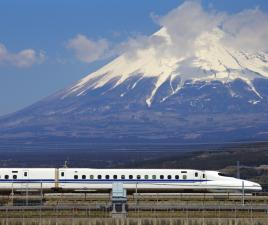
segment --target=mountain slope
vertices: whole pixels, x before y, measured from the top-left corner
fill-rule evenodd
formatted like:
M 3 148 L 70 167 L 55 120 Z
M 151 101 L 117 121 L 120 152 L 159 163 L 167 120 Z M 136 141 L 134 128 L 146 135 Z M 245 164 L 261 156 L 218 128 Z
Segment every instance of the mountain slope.
M 163 27 L 159 32 L 155 33 L 152 37 L 162 41 L 155 45 L 150 45 L 135 49 L 131 49 L 97 71 L 87 76 L 72 86 L 14 114 L 5 117 L 0 120 L 0 138 L 4 139 L 13 138 L 39 139 L 48 138 L 74 138 L 92 141 L 149 141 L 192 142 L 204 142 L 250 140 L 262 140 L 268 137 L 267 123 L 268 115 L 268 56 L 265 52 L 253 53 L 235 50 L 221 42 L 225 34 L 219 29 L 201 35 L 193 45 L 196 45 L 194 53 L 182 56 L 169 51 L 174 47 L 171 38 Z
M 110 63 L 94 73 L 87 76 L 70 89 L 67 95 L 72 94 L 81 95 L 85 94 L 88 90 L 93 90 L 101 87 L 110 82 L 114 81 L 113 88 L 115 88 L 130 78 L 135 77 L 139 77 L 130 88 L 133 89 L 142 78 L 155 78 L 154 87 L 146 100 L 147 105 L 151 106 L 154 96 L 162 85 L 167 81 L 170 83 L 170 95 L 163 97 L 162 101 L 175 94 L 184 86 L 186 81 L 190 80 L 193 83 L 203 81 L 208 82 L 217 80 L 226 84 L 238 79 L 243 80 L 256 95 L 261 98 L 261 96 L 256 90 L 252 82 L 256 78 L 268 78 L 268 72 L 267 68 L 268 60 L 268 55 L 264 53 L 253 54 L 249 54 L 242 51 L 237 52 L 230 48 L 229 49 L 221 45 L 220 40 L 224 34 L 219 30 L 214 30 L 213 32 L 202 35 L 197 41 L 198 49 L 194 56 L 177 58 L 170 54 L 163 53 L 159 54 L 159 49 L 152 47 L 137 50 L 134 56 L 129 56 L 127 52 Z M 163 28 L 153 36 L 158 36 L 166 39 L 166 46 L 170 42 L 169 37 L 164 28 Z

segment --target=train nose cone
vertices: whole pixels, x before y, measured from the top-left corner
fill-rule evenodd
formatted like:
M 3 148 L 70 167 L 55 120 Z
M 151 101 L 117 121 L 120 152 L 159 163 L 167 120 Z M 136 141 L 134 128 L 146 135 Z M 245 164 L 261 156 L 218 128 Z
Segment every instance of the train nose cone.
M 249 181 L 243 181 L 245 182 L 244 187 L 245 185 L 245 189 L 247 189 L 255 191 L 261 191 L 262 189 L 261 185 L 257 183 Z
M 253 182 L 252 183 L 253 188 L 257 191 L 261 191 L 262 189 L 261 185 L 257 183 Z

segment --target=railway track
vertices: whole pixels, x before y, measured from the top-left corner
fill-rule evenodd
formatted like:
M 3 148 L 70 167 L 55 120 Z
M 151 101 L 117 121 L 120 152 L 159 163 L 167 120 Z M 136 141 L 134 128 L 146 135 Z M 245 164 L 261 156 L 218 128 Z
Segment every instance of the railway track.
M 154 218 L 156 217 L 171 218 L 175 217 L 178 218 L 239 218 L 268 218 L 268 197 L 266 194 L 262 195 L 246 194 L 244 196 L 239 193 L 136 193 L 127 196 L 126 210 L 124 214 L 120 214 L 124 219 L 126 215 L 130 218 Z M 111 194 L 107 193 L 47 193 L 42 195 L 21 193 L 21 195 L 0 195 L 0 201 L 5 202 L 0 207 L 0 218 L 19 218 L 23 217 L 36 218 L 64 218 L 71 215 L 75 217 L 100 218 L 106 218 L 113 217 L 114 206 L 111 200 Z M 241 201 L 243 197 L 244 201 Z
M 161 211 L 166 210 L 164 211 L 178 210 L 183 211 L 181 210 L 196 211 L 213 211 L 217 210 L 222 211 L 233 211 L 237 210 L 242 211 L 266 211 L 268 215 L 268 204 L 248 205 L 231 205 L 233 204 L 227 205 L 183 205 L 174 204 L 164 205 L 140 204 L 137 205 L 133 204 L 128 204 L 128 211 L 150 211 L 152 210 L 157 211 Z M 21 210 L 30 211 L 38 211 L 43 210 L 41 211 L 62 210 L 104 210 L 111 211 L 111 204 L 98 204 L 78 205 L 74 205 L 70 204 L 71 205 L 50 205 L 28 206 L 0 206 L 0 211 L 23 211 Z
M 268 199 L 268 192 L 262 192 L 258 193 L 245 193 L 244 195 L 241 193 L 134 193 L 128 196 L 129 201 L 134 198 L 147 199 L 177 199 L 181 198 L 182 199 L 212 199 L 235 199 L 240 198 L 244 196 L 245 199 L 249 199 L 256 200 L 261 199 L 263 200 Z M 55 199 L 60 199 L 64 198 L 69 199 L 89 199 L 87 200 L 94 199 L 109 199 L 112 195 L 109 193 L 93 193 L 89 192 L 71 193 L 48 193 L 28 192 L 21 192 L 17 193 L 5 194 L 0 195 L 0 199 L 11 198 L 11 197 L 16 198 L 26 198 L 24 197 L 35 199 L 33 198 Z
M 243 195 L 239 193 L 135 193 L 127 196 L 127 201 L 129 206 L 133 206 L 139 203 L 139 205 L 165 205 L 166 208 L 170 205 L 198 205 L 198 207 L 205 205 L 214 205 L 214 207 L 218 205 L 240 205 L 242 202 L 246 205 L 268 205 L 268 197 L 267 193 L 251 194 L 247 194 Z M 21 205 L 36 205 L 47 206 L 51 205 L 54 207 L 59 204 L 72 205 L 94 205 L 99 204 L 106 205 L 111 202 L 111 193 L 48 193 L 44 194 L 40 193 L 16 193 L 13 195 L 0 195 L 0 206 Z

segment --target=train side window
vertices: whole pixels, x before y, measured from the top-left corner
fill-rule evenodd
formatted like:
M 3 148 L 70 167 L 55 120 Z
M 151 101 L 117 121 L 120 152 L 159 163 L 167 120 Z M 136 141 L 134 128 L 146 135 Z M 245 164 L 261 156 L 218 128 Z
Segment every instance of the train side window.
M 179 179 L 179 175 L 175 175 L 175 179 Z
M 74 179 L 78 179 L 78 175 L 74 175 Z
M 17 175 L 13 175 L 13 179 L 17 179 Z
M 24 177 L 27 177 L 28 173 L 26 172 L 24 172 Z
M 113 179 L 117 179 L 117 175 L 113 175 Z
M 90 179 L 94 179 L 94 175 L 90 175 Z
M 154 179 L 156 179 L 156 175 L 152 175 L 152 179 L 156 180 Z
M 167 176 L 168 179 L 172 179 L 172 176 L 170 175 Z
M 183 179 L 186 180 L 187 179 L 187 175 L 183 175 Z
M 9 175 L 5 175 L 5 179 L 9 179 Z
M 102 179 L 102 176 L 100 175 L 98 175 L 98 179 Z
M 195 177 L 198 177 L 198 172 L 195 172 Z
M 160 175 L 160 179 L 164 179 L 164 175 Z
M 86 179 L 86 175 L 82 175 L 82 179 Z
M 121 175 L 121 179 L 125 179 L 125 175 Z
M 133 179 L 133 175 L 129 175 L 129 179 Z
M 205 179 L 205 174 L 203 174 L 203 178 Z
M 107 175 L 106 174 L 105 179 L 109 179 L 110 177 L 111 176 Z
M 141 176 L 139 175 L 137 175 L 137 179 L 141 179 Z
M 61 172 L 61 177 L 64 177 L 64 172 Z
M 150 176 L 146 175 L 145 174 L 144 179 L 149 179 L 149 177 Z

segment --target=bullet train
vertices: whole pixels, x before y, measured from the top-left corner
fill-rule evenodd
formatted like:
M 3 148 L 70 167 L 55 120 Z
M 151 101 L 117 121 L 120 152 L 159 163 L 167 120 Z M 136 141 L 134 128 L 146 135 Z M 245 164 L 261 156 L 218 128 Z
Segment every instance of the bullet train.
M 249 191 L 253 192 L 262 190 L 262 187 L 257 183 L 226 176 L 218 171 L 213 171 L 185 169 L 101 169 L 79 168 L 2 168 L 0 171 L 0 191 L 6 191 L 26 189 L 41 189 L 44 191 L 74 191 L 81 190 L 88 191 L 92 190 L 99 191 L 108 191 L 112 189 L 113 183 L 121 182 L 126 190 L 136 190 L 136 189 L 148 191 L 152 190 L 157 191 L 206 191 L 211 192 L 226 191 Z

